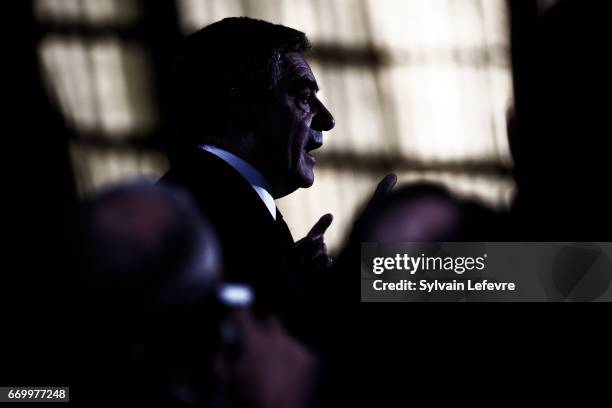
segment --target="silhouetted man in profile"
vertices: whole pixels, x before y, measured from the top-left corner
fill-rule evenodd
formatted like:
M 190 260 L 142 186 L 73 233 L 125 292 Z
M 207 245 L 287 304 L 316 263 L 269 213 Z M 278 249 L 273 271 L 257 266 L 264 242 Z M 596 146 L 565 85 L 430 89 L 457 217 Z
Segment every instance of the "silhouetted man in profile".
M 334 128 L 334 118 L 317 97 L 318 84 L 303 54 L 311 46 L 304 33 L 286 27 L 248 18 L 227 18 L 206 27 L 186 38 L 176 64 L 174 80 L 174 122 L 176 131 L 171 140 L 172 169 L 161 179 L 180 185 L 188 190 L 219 233 L 225 257 L 226 276 L 229 281 L 244 281 L 254 286 L 259 300 L 264 300 L 270 308 L 286 310 L 287 300 L 296 298 L 293 290 L 301 286 L 297 280 L 298 270 L 329 267 L 331 261 L 326 253 L 323 234 L 332 221 L 331 214 L 322 217 L 305 239 L 296 244 L 274 201 L 301 188 L 309 188 L 314 182 L 313 170 L 316 161 L 311 152 L 323 145 L 322 132 Z

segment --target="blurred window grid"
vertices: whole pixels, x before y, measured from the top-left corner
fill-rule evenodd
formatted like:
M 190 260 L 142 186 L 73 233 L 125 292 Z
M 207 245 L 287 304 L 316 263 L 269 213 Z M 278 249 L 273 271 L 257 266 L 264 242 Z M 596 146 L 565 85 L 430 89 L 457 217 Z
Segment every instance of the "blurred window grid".
M 315 185 L 277 201 L 297 239 L 304 235 L 322 214 L 332 212 L 336 218 L 326 237 L 331 250 L 338 249 L 358 208 L 374 189 L 378 179 L 393 170 L 402 182 L 429 180 L 443 183 L 461 196 L 475 198 L 495 208 L 508 207 L 514 190 L 506 129 L 506 113 L 512 102 L 508 12 L 506 0 L 169 0 L 174 2 L 177 29 L 183 36 L 223 17 L 244 15 L 279 23 L 304 31 L 314 43 L 308 57 L 321 88 L 321 97 L 336 118 L 336 128 L 323 136 L 325 144 L 319 154 Z M 136 34 L 147 24 L 149 0 L 35 0 L 34 14 L 43 29 L 39 51 L 42 70 L 51 93 L 75 134 L 70 147 L 80 193 L 89 194 L 112 182 L 142 176 L 154 179 L 166 172 L 169 163 L 159 148 L 146 142 L 161 131 L 159 99 L 151 50 L 156 45 Z

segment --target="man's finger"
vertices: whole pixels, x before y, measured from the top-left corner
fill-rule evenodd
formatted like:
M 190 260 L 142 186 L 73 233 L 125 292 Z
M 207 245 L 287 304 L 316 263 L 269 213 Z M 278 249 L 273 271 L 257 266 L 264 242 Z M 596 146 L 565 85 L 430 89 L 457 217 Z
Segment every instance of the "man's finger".
M 372 197 L 372 200 L 376 200 L 383 197 L 389 193 L 393 189 L 397 182 L 397 175 L 391 173 L 384 177 L 379 183 Z
M 307 237 L 311 238 L 315 237 L 319 235 L 323 235 L 327 229 L 331 224 L 333 220 L 333 214 L 326 214 L 319 219 L 319 221 L 315 224 L 307 235 Z
M 315 236 L 308 236 L 300 240 L 295 243 L 295 248 L 299 250 L 307 251 L 311 250 L 311 248 L 317 245 L 323 241 L 324 239 L 323 235 L 317 235 Z

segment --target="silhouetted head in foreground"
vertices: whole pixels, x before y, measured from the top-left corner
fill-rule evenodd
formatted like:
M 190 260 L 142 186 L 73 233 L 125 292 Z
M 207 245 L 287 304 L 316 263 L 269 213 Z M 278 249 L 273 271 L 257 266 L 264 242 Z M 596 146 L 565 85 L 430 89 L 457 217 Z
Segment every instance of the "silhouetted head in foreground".
M 164 186 L 152 186 L 144 183 L 120 186 L 104 192 L 87 204 L 86 221 L 88 235 L 91 240 L 91 260 L 92 276 L 88 278 L 98 290 L 112 290 L 114 302 L 128 302 L 136 307 L 150 308 L 156 306 L 196 303 L 221 277 L 220 251 L 214 231 L 200 215 L 187 194 L 180 190 Z
M 455 197 L 444 188 L 435 184 L 420 183 L 402 187 L 392 192 L 380 200 L 371 204 L 362 214 L 356 222 L 351 238 L 354 242 L 374 242 L 387 243 L 410 242 L 439 242 L 462 241 L 469 239 L 477 239 L 484 240 L 494 226 L 489 222 L 494 216 L 492 212 L 479 204 L 460 200 Z
M 211 383 L 211 357 L 215 349 L 214 341 L 216 327 L 213 321 L 213 310 L 207 310 L 213 290 L 221 278 L 220 251 L 215 234 L 201 217 L 188 196 L 181 190 L 144 184 L 129 184 L 108 190 L 86 203 L 84 210 L 85 237 L 89 248 L 89 270 L 84 271 L 81 297 L 85 331 L 82 380 L 92 385 L 102 377 L 112 378 L 119 394 L 133 398 L 144 390 L 154 390 L 160 394 L 146 396 L 151 399 L 170 398 L 170 387 L 181 385 L 192 390 L 201 390 Z
M 206 27 L 186 38 L 175 67 L 173 101 L 175 131 L 170 144 L 176 162 L 185 154 L 203 144 L 213 145 L 235 154 L 259 170 L 271 186 L 274 198 L 282 197 L 300 188 L 310 187 L 314 181 L 313 169 L 316 161 L 310 152 L 322 146 L 322 132 L 334 128 L 334 119 L 317 97 L 318 84 L 303 54 L 311 47 L 304 33 L 287 27 L 245 17 L 227 18 Z
M 398 242 L 445 241 L 457 234 L 461 229 L 462 222 L 459 204 L 444 190 L 435 186 L 427 185 L 418 185 L 407 188 L 403 188 L 391 194 L 376 208 L 370 210 L 365 216 L 362 233 L 371 242 Z
M 528 92 L 529 100 L 518 100 L 517 104 L 522 108 L 510 141 L 516 168 L 518 194 L 515 211 L 523 220 L 523 229 L 541 240 L 602 240 L 609 235 L 610 202 L 606 187 L 610 170 L 610 156 L 607 137 L 610 127 L 608 105 L 603 98 L 609 88 L 610 64 L 605 52 L 609 47 L 610 30 L 608 2 L 588 2 L 580 1 L 562 1 L 549 10 L 541 19 L 534 39 L 533 60 L 529 62 L 530 79 Z

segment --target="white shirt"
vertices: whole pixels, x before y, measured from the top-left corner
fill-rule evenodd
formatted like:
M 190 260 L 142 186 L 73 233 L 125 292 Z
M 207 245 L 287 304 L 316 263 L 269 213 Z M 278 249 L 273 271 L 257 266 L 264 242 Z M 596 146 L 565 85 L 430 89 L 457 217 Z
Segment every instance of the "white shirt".
M 203 144 L 200 148 L 213 154 L 227 163 L 243 176 L 249 183 L 261 199 L 274 219 L 276 221 L 276 206 L 272 194 L 270 186 L 261 173 L 248 163 L 237 156 L 220 148 L 214 146 Z

